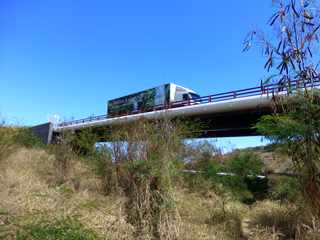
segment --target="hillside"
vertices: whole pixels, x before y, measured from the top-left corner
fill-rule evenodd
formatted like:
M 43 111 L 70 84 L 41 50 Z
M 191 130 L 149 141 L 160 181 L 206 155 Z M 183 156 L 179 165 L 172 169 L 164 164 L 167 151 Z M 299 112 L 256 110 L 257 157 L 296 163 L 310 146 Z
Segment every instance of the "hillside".
M 264 166 L 264 170 L 266 174 L 282 174 L 289 173 L 289 174 L 293 172 L 293 164 L 291 158 L 287 156 L 287 154 L 283 152 L 279 146 L 275 145 L 268 145 L 266 146 L 265 146 L 242 149 L 242 151 L 246 151 L 251 152 L 255 154 L 260 157 L 263 162 Z M 225 158 L 228 159 L 236 152 L 240 151 L 239 150 L 235 150 L 235 151 L 231 153 L 225 154 Z
M 0 161 L 0 239 L 17 239 L 21 240 L 42 239 L 137 239 L 134 234 L 134 227 L 127 222 L 125 207 L 127 199 L 121 194 L 105 195 L 103 191 L 103 181 L 87 163 L 84 159 L 76 158 L 66 165 L 64 171 L 59 168 L 56 157 L 48 152 L 48 150 L 40 148 L 17 148 L 14 152 Z M 280 236 L 291 236 L 294 231 L 292 227 L 295 223 L 295 215 L 286 215 L 291 211 L 298 211 L 293 204 L 281 204 L 267 199 L 249 206 L 238 201 L 228 194 L 222 194 L 204 185 L 198 189 L 189 189 L 177 184 L 174 193 L 179 214 L 179 218 L 173 227 L 179 228 L 179 239 L 254 239 L 258 240 L 265 239 L 284 239 Z M 315 230 L 309 229 L 310 234 L 314 234 Z M 60 182 L 62 176 L 64 181 Z M 262 155 L 268 152 L 261 152 Z M 61 236 L 70 236 L 65 238 Z

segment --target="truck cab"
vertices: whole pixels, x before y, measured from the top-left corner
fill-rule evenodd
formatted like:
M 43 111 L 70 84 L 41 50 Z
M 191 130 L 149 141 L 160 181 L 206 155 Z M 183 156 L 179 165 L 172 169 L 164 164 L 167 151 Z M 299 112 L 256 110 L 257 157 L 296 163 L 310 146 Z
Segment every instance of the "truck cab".
M 170 91 L 173 96 L 172 97 L 170 100 L 172 106 L 176 107 L 181 106 L 185 106 L 191 104 L 196 104 L 200 103 L 200 95 L 199 95 L 194 91 L 190 89 L 174 84 L 171 84 L 171 91 Z

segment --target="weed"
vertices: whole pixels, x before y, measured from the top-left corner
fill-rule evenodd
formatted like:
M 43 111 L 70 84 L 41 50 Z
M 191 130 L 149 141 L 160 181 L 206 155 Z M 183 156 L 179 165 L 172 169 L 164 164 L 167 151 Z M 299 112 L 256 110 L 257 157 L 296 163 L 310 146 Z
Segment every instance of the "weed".
M 78 220 L 70 218 L 62 218 L 58 219 L 51 220 L 43 219 L 39 219 L 27 224 L 20 227 L 17 231 L 15 235 L 15 240 L 51 240 L 55 239 L 64 240 L 96 240 L 101 239 L 95 232 L 84 227 Z

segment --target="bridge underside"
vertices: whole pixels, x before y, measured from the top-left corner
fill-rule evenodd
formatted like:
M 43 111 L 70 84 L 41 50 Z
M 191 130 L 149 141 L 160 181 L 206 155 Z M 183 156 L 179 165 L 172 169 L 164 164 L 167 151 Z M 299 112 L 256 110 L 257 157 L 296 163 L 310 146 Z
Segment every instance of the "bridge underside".
M 195 123 L 196 127 L 188 132 L 186 138 L 205 138 L 228 137 L 257 136 L 259 135 L 254 127 L 260 118 L 261 116 L 272 113 L 271 108 L 257 108 L 255 109 L 238 111 L 230 113 L 218 113 L 198 116 L 179 119 L 179 121 L 190 123 Z M 43 139 L 45 139 L 44 143 L 48 144 L 55 141 L 55 139 L 62 133 L 52 130 L 52 124 L 41 125 L 41 131 L 34 131 L 36 135 L 39 135 Z M 104 142 L 111 141 L 112 135 L 112 128 L 105 126 L 97 126 L 89 128 L 93 130 L 97 137 L 96 142 Z M 77 134 L 87 128 L 81 128 L 73 131 Z M 45 131 L 42 131 L 44 127 L 49 128 Z M 37 126 L 33 128 L 33 130 L 38 130 Z M 130 123 L 134 126 L 135 123 Z
M 207 115 L 194 119 L 204 124 L 204 128 L 200 130 L 200 134 L 195 133 L 194 136 L 196 138 L 204 138 L 227 137 L 257 136 L 260 135 L 256 130 L 254 126 L 259 120 L 262 116 L 271 113 L 271 108 L 266 108 L 262 109 L 260 108 L 253 110 L 241 111 L 230 113 L 224 113 L 211 115 Z
M 179 119 L 179 121 L 190 123 L 194 122 L 196 126 L 194 130 L 190 130 L 185 138 L 205 138 L 228 137 L 257 136 L 261 135 L 255 130 L 254 126 L 258 121 L 261 116 L 271 113 L 271 108 L 266 108 L 262 109 L 258 107 L 257 109 L 248 111 L 242 111 L 230 113 L 212 114 L 195 117 L 191 117 L 187 118 Z M 111 141 L 110 137 L 112 134 L 112 129 L 106 126 L 91 127 L 98 137 L 97 142 L 102 142 Z M 80 132 L 83 130 L 79 129 L 75 132 Z

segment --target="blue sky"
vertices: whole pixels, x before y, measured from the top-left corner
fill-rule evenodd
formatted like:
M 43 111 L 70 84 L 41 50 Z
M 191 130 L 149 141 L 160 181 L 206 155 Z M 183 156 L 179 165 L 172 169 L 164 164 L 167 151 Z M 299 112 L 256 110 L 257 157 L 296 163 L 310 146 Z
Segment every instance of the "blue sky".
M 79 118 L 94 114 L 105 114 L 107 100 L 112 98 L 169 82 L 173 82 L 191 88 L 204 95 L 258 85 L 261 78 L 267 75 L 263 68 L 263 59 L 259 50 L 242 54 L 242 43 L 248 31 L 257 28 L 265 29 L 267 21 L 272 11 L 271 1 L 243 0 L 216 1 L 208 0 L 163 0 L 159 1 L 141 0 L 120 0 L 116 1 L 96 0 L 1 0 L 0 5 L 0 112 L 3 117 L 22 124 L 31 125 L 47 121 L 50 115 L 57 114 L 66 118 Z M 239 144 L 250 143 L 253 139 L 241 140 Z

